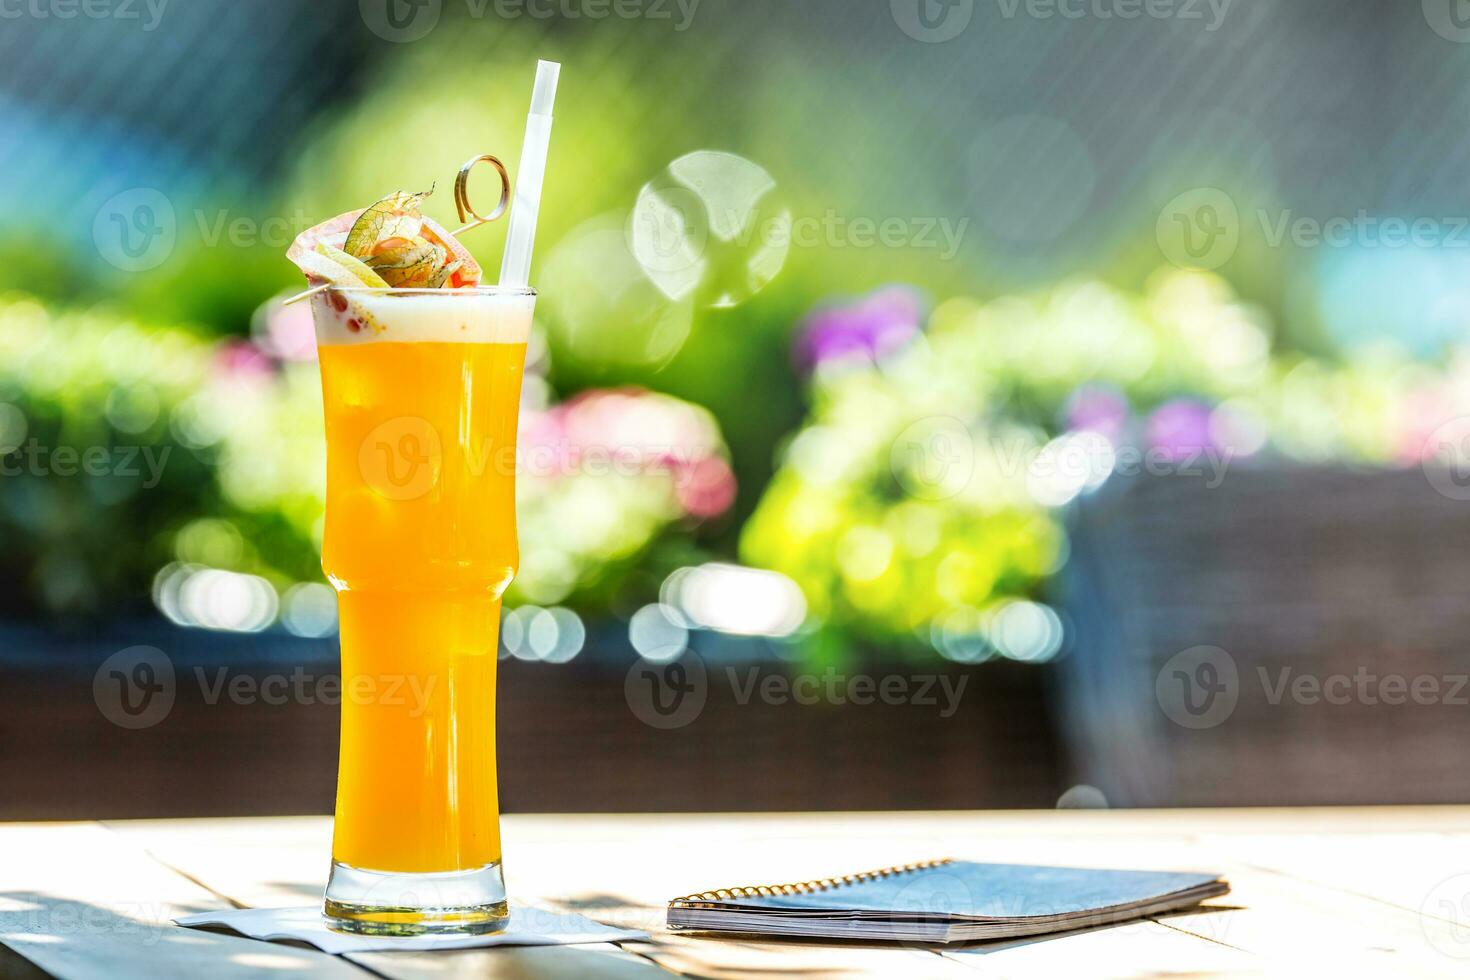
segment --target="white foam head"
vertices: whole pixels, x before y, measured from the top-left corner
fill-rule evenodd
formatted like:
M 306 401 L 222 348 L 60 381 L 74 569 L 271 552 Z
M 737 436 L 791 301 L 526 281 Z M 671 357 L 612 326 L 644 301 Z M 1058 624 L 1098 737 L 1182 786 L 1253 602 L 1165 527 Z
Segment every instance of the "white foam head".
M 312 303 L 318 345 L 374 343 L 525 343 L 529 337 L 536 295 L 533 290 L 490 288 L 460 289 L 361 289 L 331 289 L 313 296 Z

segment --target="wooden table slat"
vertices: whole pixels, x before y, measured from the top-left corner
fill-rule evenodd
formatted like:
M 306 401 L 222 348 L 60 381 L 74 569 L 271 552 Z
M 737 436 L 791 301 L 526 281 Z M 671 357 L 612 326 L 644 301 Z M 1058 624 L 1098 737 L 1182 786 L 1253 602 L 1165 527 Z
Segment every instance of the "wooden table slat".
M 798 973 L 805 978 L 901 975 L 968 978 L 1347 975 L 1464 977 L 1470 969 L 1470 878 L 1463 893 L 1445 889 L 1470 861 L 1470 807 L 1312 810 L 1028 813 L 508 816 L 504 833 L 512 898 L 651 932 L 647 942 L 594 946 L 357 955 L 356 964 L 282 947 L 201 934 L 198 956 L 211 958 L 248 949 L 257 956 L 312 956 L 359 978 L 371 972 L 394 980 L 666 976 L 673 973 L 716 978 Z M 664 905 L 676 895 L 722 886 L 817 877 L 940 856 L 995 862 L 1222 871 L 1235 891 L 1200 910 L 1063 936 L 944 949 L 704 937 L 664 930 Z M 327 865 L 331 823 L 326 817 L 143 822 L 42 827 L 0 826 L 0 854 L 28 853 L 22 871 L 0 862 L 0 895 L 10 897 L 45 883 L 54 897 L 112 908 L 133 893 L 181 911 L 215 907 L 226 899 L 244 905 L 296 905 L 319 899 Z M 99 880 L 75 872 L 79 854 L 114 870 Z M 72 967 L 40 943 L 25 950 L 51 966 Z M 190 957 L 167 947 L 159 964 L 182 967 Z M 69 950 L 96 939 L 63 936 L 59 946 Z
M 314 950 L 264 944 L 238 937 L 179 928 L 171 924 L 173 916 L 228 907 L 207 890 L 155 862 L 121 838 L 96 824 L 4 826 L 0 837 L 0 943 L 48 973 L 70 980 L 157 980 L 161 978 L 257 978 L 267 971 L 279 977 L 305 976 L 362 980 L 369 974 L 354 965 Z
M 464 977 L 479 980 L 586 980 L 591 977 L 612 980 L 667 980 L 670 974 L 648 960 L 611 944 L 589 944 L 574 946 L 495 948 L 433 952 L 393 952 L 348 954 L 351 961 L 393 980 L 459 980 Z

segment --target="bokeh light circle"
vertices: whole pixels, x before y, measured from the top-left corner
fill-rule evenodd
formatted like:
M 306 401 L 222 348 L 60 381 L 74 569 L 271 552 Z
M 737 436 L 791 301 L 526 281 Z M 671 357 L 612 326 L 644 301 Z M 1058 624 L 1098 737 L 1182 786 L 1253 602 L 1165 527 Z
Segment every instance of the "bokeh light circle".
M 0 455 L 11 453 L 24 444 L 29 427 L 25 413 L 16 405 L 6 402 L 0 402 Z
M 792 243 L 792 212 L 777 200 L 775 179 L 760 166 L 738 155 L 703 149 L 677 159 L 641 189 L 626 229 L 629 250 L 646 275 L 671 301 L 694 300 L 697 306 L 734 307 L 765 287 L 783 269 Z
M 661 365 L 677 354 L 690 333 L 693 316 L 693 299 L 689 296 L 673 300 L 660 289 L 631 254 L 621 217 L 606 214 L 576 227 L 549 255 L 542 279 L 547 326 L 559 347 L 585 363 L 623 365 Z
M 688 647 L 689 631 L 681 615 L 673 608 L 660 604 L 651 604 L 640 609 L 634 614 L 629 623 L 628 634 L 630 643 L 643 659 L 656 663 L 669 662 L 681 656 Z

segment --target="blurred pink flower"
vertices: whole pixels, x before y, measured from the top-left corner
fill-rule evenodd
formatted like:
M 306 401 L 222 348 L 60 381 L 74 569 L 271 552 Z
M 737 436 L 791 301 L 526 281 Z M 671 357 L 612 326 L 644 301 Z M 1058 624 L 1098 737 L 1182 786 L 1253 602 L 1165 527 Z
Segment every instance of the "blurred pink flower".
M 300 302 L 288 306 L 272 301 L 256 319 L 256 342 L 265 352 L 284 361 L 313 361 L 318 357 L 312 312 L 310 303 Z
M 726 512 L 734 502 L 737 490 L 735 477 L 727 462 L 720 456 L 707 456 L 688 466 L 682 467 L 682 472 L 676 474 L 675 483 L 677 496 L 685 512 L 691 516 L 704 519 L 716 517 Z
M 1394 439 L 1394 458 L 1397 463 L 1408 466 L 1417 465 L 1436 457 L 1442 449 L 1442 440 L 1435 437 L 1437 433 L 1456 417 L 1453 395 L 1447 388 L 1437 386 L 1410 393 L 1397 408 L 1397 432 Z
M 533 463 L 536 475 L 563 477 L 572 475 L 596 459 L 599 472 L 666 473 L 673 482 L 679 504 L 687 515 L 706 519 L 724 513 L 735 500 L 735 483 L 717 427 L 708 413 L 676 398 L 635 388 L 591 390 L 542 412 L 528 413 L 521 425 L 520 454 Z
M 269 357 L 263 353 L 251 342 L 236 339 L 223 342 L 217 350 L 215 356 L 215 368 L 218 374 L 229 380 L 236 381 L 252 381 L 271 377 L 275 372 L 274 365 Z

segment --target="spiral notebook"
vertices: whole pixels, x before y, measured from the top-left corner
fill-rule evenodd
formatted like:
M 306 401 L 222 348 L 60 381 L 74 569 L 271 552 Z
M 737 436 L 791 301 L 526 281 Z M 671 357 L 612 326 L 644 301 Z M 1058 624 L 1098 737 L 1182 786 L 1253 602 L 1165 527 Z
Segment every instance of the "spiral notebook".
M 1046 934 L 1115 923 L 1192 907 L 1207 899 L 1229 893 L 1229 886 L 1218 874 L 1062 868 L 990 864 L 943 860 L 792 884 L 718 889 L 673 900 L 668 909 L 669 928 L 745 934 L 940 943 L 969 942 Z

